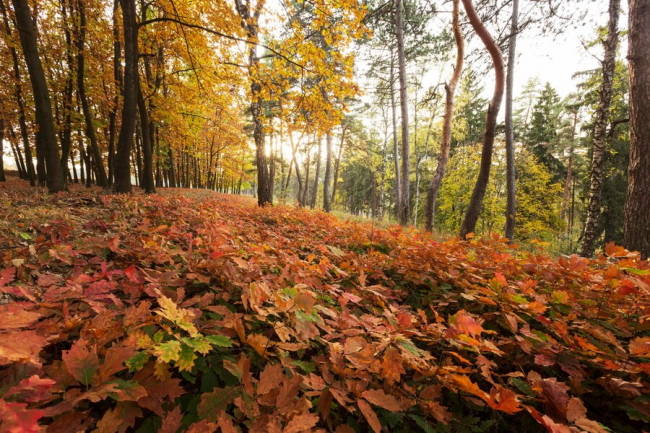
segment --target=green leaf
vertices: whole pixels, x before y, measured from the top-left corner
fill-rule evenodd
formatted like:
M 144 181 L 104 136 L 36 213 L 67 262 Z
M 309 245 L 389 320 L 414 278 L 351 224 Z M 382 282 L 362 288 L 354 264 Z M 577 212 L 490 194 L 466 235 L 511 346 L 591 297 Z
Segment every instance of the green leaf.
M 410 414 L 410 418 L 412 418 L 425 433 L 435 433 L 435 431 L 429 422 L 426 421 L 424 417 L 418 415 Z
M 210 335 L 205 337 L 205 340 L 211 344 L 216 346 L 223 347 L 232 347 L 232 341 L 227 337 L 220 335 Z
M 292 364 L 298 367 L 302 370 L 307 374 L 309 374 L 315 371 L 316 369 L 314 364 L 313 363 L 297 360 L 292 362 Z
M 141 351 L 126 361 L 126 364 L 129 368 L 129 372 L 134 372 L 139 370 L 143 368 L 149 360 L 151 356 L 149 352 L 145 351 Z
M 175 340 L 170 340 L 170 341 L 163 343 L 156 348 L 154 353 L 158 358 L 160 362 L 169 362 L 178 360 L 181 350 L 181 343 Z
M 176 361 L 176 365 L 179 369 L 179 371 L 190 371 L 194 365 L 194 361 L 197 357 L 194 352 L 194 351 L 190 346 L 183 344 L 180 351 L 178 358 Z
M 27 233 L 20 233 L 20 236 L 25 240 L 32 240 L 31 236 Z

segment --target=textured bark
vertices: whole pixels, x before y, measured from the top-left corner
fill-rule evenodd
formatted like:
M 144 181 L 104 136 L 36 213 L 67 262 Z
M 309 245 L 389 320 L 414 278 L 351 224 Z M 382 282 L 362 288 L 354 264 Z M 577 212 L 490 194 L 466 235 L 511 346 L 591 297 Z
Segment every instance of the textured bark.
M 627 249 L 639 251 L 644 258 L 650 258 L 650 54 L 650 3 L 646 0 L 629 0 L 629 39 L 628 48 L 630 95 L 630 154 L 627 195 L 624 220 L 624 245 Z
M 593 256 L 596 246 L 598 234 L 597 230 L 602 191 L 602 184 L 604 176 L 604 171 L 606 133 L 613 90 L 613 82 L 615 67 L 615 58 L 618 41 L 618 22 L 620 11 L 620 0 L 610 0 L 609 11 L 608 33 L 604 44 L 605 52 L 602 64 L 602 71 L 603 79 L 600 92 L 600 98 L 597 110 L 594 134 L 592 164 L 591 169 L 586 221 L 583 236 L 583 242 L 580 255 L 587 257 Z
M 347 130 L 345 126 L 343 128 L 341 140 L 335 166 L 333 181 L 333 185 L 331 199 L 331 203 L 334 203 L 335 199 L 338 182 L 338 177 L 341 158 L 343 150 L 346 133 Z
M 85 70 L 85 54 L 84 56 L 85 47 L 86 21 L 85 8 L 82 0 L 77 0 L 77 12 L 79 16 L 79 24 L 77 44 L 77 87 L 79 100 L 80 100 L 85 121 L 85 132 L 90 144 L 90 150 L 92 153 L 92 157 L 98 185 L 102 187 L 107 187 L 107 179 L 102 160 L 102 156 L 98 144 L 96 136 L 92 113 L 89 106 L 85 90 L 85 80 L 84 76 Z
M 6 177 L 4 167 L 3 155 L 5 124 L 4 125 L 4 120 L 0 118 L 0 182 L 4 182 L 6 181 Z
M 503 96 L 505 79 L 504 64 L 502 53 L 492 37 L 479 18 L 474 8 L 471 0 L 462 0 L 466 12 L 471 25 L 484 44 L 491 57 L 495 74 L 495 89 L 486 114 L 486 120 L 479 174 L 460 231 L 460 235 L 463 239 L 470 233 L 474 232 L 489 179 L 490 173 L 497 118 Z
M 331 180 L 332 158 L 332 137 L 330 131 L 326 135 L 326 161 L 324 178 L 323 193 L 323 208 L 325 212 L 331 212 L 331 207 L 330 186 Z
M 316 205 L 318 189 L 320 175 L 322 154 L 322 139 L 319 135 L 318 140 L 318 151 L 317 155 L 316 168 L 312 192 L 310 206 L 311 209 L 314 209 Z
M 513 7 L 511 21 L 511 27 L 508 48 L 508 58 L 506 84 L 505 123 L 506 166 L 506 176 L 507 202 L 506 213 L 505 236 L 510 242 L 514 242 L 514 234 L 516 210 L 515 169 L 514 131 L 512 118 L 513 110 L 513 96 L 514 70 L 516 59 L 516 47 L 518 28 L 518 0 L 513 0 Z
M 152 141 L 151 130 L 149 127 L 149 122 L 147 108 L 139 84 L 138 86 L 138 104 L 141 127 L 142 137 L 143 168 L 142 173 L 142 187 L 146 193 L 155 193 L 155 189 L 153 173 L 153 162 Z
M 11 124 L 8 124 L 9 137 L 9 141 L 12 149 L 18 170 L 20 178 L 26 180 L 28 179 L 27 169 L 24 162 L 22 154 L 20 151 L 17 138 Z
M 453 7 L 452 17 L 454 37 L 457 51 L 456 62 L 450 83 L 445 86 L 445 110 L 444 115 L 441 148 L 438 164 L 427 193 L 427 199 L 425 209 L 425 229 L 429 231 L 433 231 L 435 212 L 435 205 L 439 191 L 442 179 L 444 176 L 449 156 L 451 141 L 451 131 L 453 115 L 454 97 L 455 90 L 462 74 L 463 61 L 464 57 L 464 42 L 460 28 L 459 17 L 459 0 L 454 0 Z
M 47 187 L 50 192 L 58 192 L 64 190 L 65 186 L 61 168 L 58 144 L 55 129 L 49 92 L 42 64 L 38 53 L 36 35 L 29 7 L 27 0 L 12 0 L 16 17 L 17 26 L 25 59 L 28 69 L 33 90 L 36 118 L 39 129 L 39 135 L 43 148 L 46 170 Z
M 71 146 L 71 135 L 72 129 L 71 125 L 72 119 L 71 115 L 72 111 L 72 103 L 73 91 L 74 75 L 72 47 L 72 39 L 70 31 L 67 24 L 68 19 L 68 12 L 65 0 L 60 0 L 61 11 L 64 22 L 64 33 L 66 44 L 66 56 L 69 69 L 66 79 L 66 83 L 63 95 L 63 125 L 61 135 L 61 166 L 63 171 L 69 175 L 68 163 Z
M 401 189 L 398 205 L 398 219 L 401 225 L 408 225 L 410 218 L 410 150 L 409 127 L 408 104 L 404 42 L 403 31 L 402 0 L 395 0 L 395 20 L 397 40 L 398 73 L 399 77 L 400 87 L 401 129 L 401 172 L 399 189 Z
M 132 189 L 131 180 L 130 162 L 131 150 L 133 146 L 133 137 L 135 129 L 137 94 L 137 76 L 138 48 L 135 4 L 134 0 L 120 0 L 123 18 L 125 64 L 124 71 L 123 104 L 121 116 L 121 126 L 118 138 L 116 154 L 114 160 L 114 190 L 119 193 L 130 193 Z
M 390 84 L 391 112 L 392 116 L 393 142 L 393 148 L 395 168 L 395 179 L 396 177 L 395 192 L 396 206 L 399 210 L 399 205 L 401 202 L 401 185 L 399 149 L 397 122 L 396 102 L 394 84 L 395 81 L 394 76 L 394 58 L 391 51 L 390 78 L 389 76 Z

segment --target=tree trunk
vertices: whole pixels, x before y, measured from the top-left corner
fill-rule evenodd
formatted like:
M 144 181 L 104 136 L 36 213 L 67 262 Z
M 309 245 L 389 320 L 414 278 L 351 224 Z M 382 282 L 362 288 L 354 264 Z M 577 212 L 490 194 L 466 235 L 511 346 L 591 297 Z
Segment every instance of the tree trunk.
M 112 106 L 109 115 L 109 131 L 108 154 L 108 187 L 112 187 L 114 183 L 115 163 L 115 141 L 117 122 L 117 113 L 118 109 L 120 92 L 122 91 L 122 79 L 121 44 L 119 36 L 119 31 L 117 15 L 120 0 L 114 0 L 113 13 L 112 19 L 113 25 L 113 65 L 114 71 L 115 93 Z
M 64 22 L 64 32 L 66 44 L 66 56 L 69 68 L 63 97 L 63 126 L 61 136 L 61 162 L 62 170 L 69 175 L 68 163 L 72 140 L 71 136 L 72 130 L 71 122 L 72 104 L 74 76 L 72 45 L 72 39 L 70 31 L 67 25 L 68 17 L 68 11 L 65 5 L 65 0 L 60 0 L 61 11 Z
M 597 230 L 602 190 L 602 184 L 604 176 L 603 169 L 605 154 L 606 131 L 609 117 L 613 88 L 613 83 L 615 67 L 615 58 L 618 41 L 618 22 L 620 10 L 620 0 L 610 0 L 609 7 L 609 17 L 607 38 L 604 42 L 605 53 L 602 65 L 603 80 L 600 93 L 600 98 L 596 114 L 596 123 L 594 132 L 593 153 L 588 200 L 587 213 L 583 235 L 583 242 L 580 255 L 587 257 L 593 256 L 598 236 Z
M 499 47 L 481 21 L 473 7 L 472 0 L 462 0 L 466 12 L 471 25 L 484 44 L 492 59 L 495 75 L 495 87 L 493 96 L 487 111 L 485 129 L 483 140 L 481 161 L 479 173 L 459 235 L 464 239 L 470 233 L 474 232 L 489 179 L 496 126 L 497 116 L 500 108 L 504 90 L 505 75 L 503 58 Z
M 142 187 L 147 194 L 151 193 L 155 193 L 155 189 L 153 173 L 153 159 L 152 144 L 151 129 L 149 126 L 149 122 L 147 108 L 138 82 L 137 84 L 137 95 L 142 137 L 143 168 L 142 173 Z
M 627 195 L 624 219 L 624 245 L 627 249 L 639 251 L 644 259 L 650 257 L 650 130 L 650 59 L 650 4 L 643 0 L 629 0 L 629 39 L 628 48 L 630 95 L 630 154 Z
M 29 7 L 27 0 L 13 0 L 15 14 L 23 52 L 28 69 L 33 90 L 36 118 L 39 129 L 39 135 L 42 139 L 44 155 L 46 165 L 47 187 L 50 192 L 58 192 L 64 190 L 65 186 L 62 173 L 57 139 L 55 129 L 49 92 L 42 64 L 38 52 L 36 36 Z
M 444 115 L 441 148 L 438 164 L 427 193 L 427 199 L 425 209 L 425 230 L 432 231 L 434 226 L 435 206 L 442 179 L 444 176 L 449 156 L 451 141 L 451 131 L 453 115 L 454 93 L 459 80 L 462 74 L 462 70 L 464 57 L 464 42 L 461 31 L 459 21 L 459 0 L 454 0 L 452 18 L 454 35 L 457 51 L 456 62 L 450 83 L 445 86 L 445 111 Z
M 331 212 L 330 181 L 331 183 L 332 156 L 332 137 L 330 132 L 326 132 L 326 161 L 324 178 L 323 195 L 323 208 L 325 212 Z
M 398 204 L 398 219 L 401 225 L 406 225 L 409 223 L 410 211 L 410 151 L 408 105 L 406 74 L 402 16 L 402 0 L 395 0 L 395 19 L 397 38 L 397 45 L 398 67 L 400 88 L 401 128 L 401 150 L 402 154 L 401 169 L 401 186 L 400 201 Z
M 4 123 L 4 119 L 0 118 L 0 182 L 4 182 L 6 181 L 6 177 L 4 167 L 3 153 L 4 141 L 4 134 L 5 128 Z
M 114 171 L 115 181 L 114 188 L 117 193 L 130 193 L 132 189 L 131 182 L 130 162 L 131 150 L 133 146 L 133 138 L 135 127 L 137 98 L 138 50 L 137 30 L 135 4 L 134 0 L 120 0 L 123 17 L 125 64 L 124 74 L 123 105 L 122 111 L 121 126 L 118 138 Z
M 571 138 L 571 144 L 569 150 L 569 157 L 567 167 L 567 175 L 563 195 L 563 199 L 561 212 L 561 216 L 562 220 L 566 220 L 568 205 L 571 191 L 573 163 L 574 149 L 574 143 L 577 124 L 578 114 L 577 109 L 573 111 L 574 119 Z
M 393 149 L 394 155 L 396 184 L 395 189 L 395 194 L 397 213 L 399 218 L 399 206 L 401 202 L 401 183 L 399 155 L 398 133 L 397 128 L 397 122 L 396 103 L 394 85 L 394 58 L 391 50 L 390 77 L 389 76 L 390 84 L 390 92 L 392 116 L 393 138 Z
M 343 150 L 344 144 L 347 128 L 344 126 L 343 128 L 341 140 L 338 153 L 337 159 L 335 165 L 332 194 L 331 199 L 331 203 L 335 203 L 336 191 L 338 183 L 338 179 L 340 163 Z
M 85 59 L 84 55 L 86 26 L 87 25 L 84 4 L 84 0 L 77 0 L 77 10 L 79 17 L 79 28 L 77 44 L 77 86 L 79 99 L 81 103 L 85 121 L 85 127 L 86 135 L 89 141 L 98 185 L 102 187 L 107 187 L 107 179 L 102 160 L 102 158 L 97 141 L 92 115 L 85 91 L 85 81 L 84 77 L 85 69 Z
M 508 58 L 506 84 L 505 119 L 506 170 L 507 196 L 505 235 L 512 243 L 514 240 L 514 234 L 516 207 L 515 172 L 515 163 L 514 132 L 512 115 L 513 113 L 513 96 L 514 70 L 516 59 L 516 43 L 518 30 L 518 6 L 519 0 L 513 0 L 513 6 L 511 21 L 511 33 L 509 38 L 508 51 Z
M 18 145 L 18 140 L 12 127 L 11 124 L 8 124 L 9 138 L 10 143 L 18 169 L 19 175 L 20 178 L 25 180 L 29 179 L 27 169 Z
M 311 198 L 310 209 L 314 209 L 316 205 L 318 189 L 319 180 L 321 167 L 322 151 L 322 139 L 320 135 L 318 137 L 318 158 L 316 162 L 316 168 L 312 194 Z

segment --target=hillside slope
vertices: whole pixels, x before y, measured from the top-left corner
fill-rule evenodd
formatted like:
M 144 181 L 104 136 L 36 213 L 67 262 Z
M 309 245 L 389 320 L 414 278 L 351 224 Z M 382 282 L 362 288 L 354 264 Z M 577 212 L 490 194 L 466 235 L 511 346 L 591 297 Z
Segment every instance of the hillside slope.
M 159 195 L 116 196 L 74 187 L 71 193 L 46 196 L 15 180 L 0 185 L 0 367 L 0 430 L 13 432 L 124 431 L 200 432 L 405 431 L 537 431 L 640 432 L 650 423 L 650 263 L 611 245 L 606 256 L 591 261 L 577 257 L 553 258 L 511 250 L 501 239 L 437 242 L 421 232 L 342 221 L 324 213 L 286 207 L 259 208 L 248 198 L 184 190 L 168 190 Z

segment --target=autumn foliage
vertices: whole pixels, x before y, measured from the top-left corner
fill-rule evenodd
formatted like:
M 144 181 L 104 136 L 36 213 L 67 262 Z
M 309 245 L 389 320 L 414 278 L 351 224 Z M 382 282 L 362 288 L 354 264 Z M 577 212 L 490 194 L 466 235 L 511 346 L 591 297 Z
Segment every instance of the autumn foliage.
M 18 180 L 0 186 L 0 297 L 0 430 L 10 432 L 129 431 L 192 432 L 411 431 L 641 431 L 650 420 L 649 263 L 620 248 L 608 245 L 607 255 L 590 260 L 574 256 L 556 258 L 518 251 L 499 238 L 438 241 L 420 231 L 343 221 L 324 213 L 281 206 L 257 208 L 252 199 L 201 192 L 167 190 L 160 195 L 114 196 L 79 188 L 67 193 L 40 197 Z

